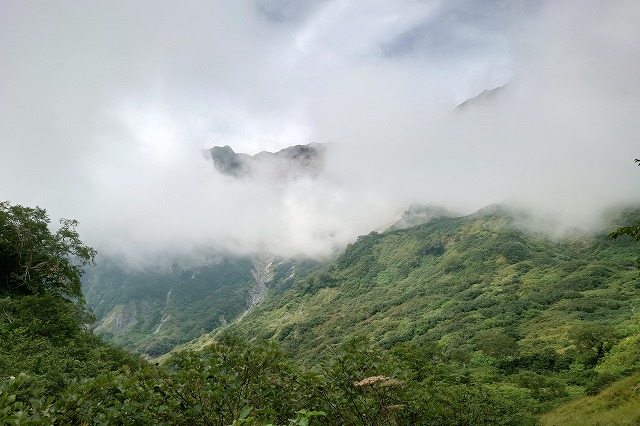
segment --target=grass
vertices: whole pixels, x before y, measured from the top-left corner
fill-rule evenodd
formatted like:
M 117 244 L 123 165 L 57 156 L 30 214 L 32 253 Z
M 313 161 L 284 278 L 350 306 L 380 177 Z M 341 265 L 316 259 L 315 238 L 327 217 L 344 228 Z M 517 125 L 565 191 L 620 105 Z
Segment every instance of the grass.
M 550 426 L 601 426 L 619 426 L 640 425 L 640 372 L 631 376 L 617 381 L 613 384 L 594 396 L 586 396 L 570 402 L 540 416 L 541 425 Z

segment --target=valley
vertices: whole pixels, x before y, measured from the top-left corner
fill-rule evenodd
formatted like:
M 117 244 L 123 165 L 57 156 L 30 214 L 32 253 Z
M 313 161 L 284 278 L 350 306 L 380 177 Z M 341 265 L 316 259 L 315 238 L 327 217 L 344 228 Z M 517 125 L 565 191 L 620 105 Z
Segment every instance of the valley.
M 351 339 L 363 339 L 383 351 L 394 355 L 408 347 L 421 351 L 423 361 L 457 373 L 460 383 L 472 382 L 521 401 L 532 413 L 540 413 L 582 395 L 592 395 L 640 366 L 640 352 L 630 342 L 640 337 L 640 318 L 636 312 L 640 300 L 638 272 L 633 265 L 637 248 L 630 240 L 610 241 L 606 231 L 630 220 L 636 211 L 618 212 L 602 232 L 580 233 L 559 239 L 524 226 L 526 215 L 503 206 L 490 206 L 469 216 L 457 217 L 441 209 L 415 206 L 386 231 L 361 236 L 333 260 L 278 259 L 268 256 L 220 262 L 195 286 L 186 285 L 197 273 L 183 271 L 162 279 L 153 299 L 150 290 L 154 277 L 134 274 L 127 278 L 140 297 L 128 293 L 129 306 L 136 306 L 138 317 L 123 328 L 126 314 L 113 315 L 123 304 L 95 309 L 98 319 L 96 333 L 152 358 L 176 348 L 198 350 L 230 335 L 247 342 L 266 340 L 273 342 L 311 369 L 330 360 L 337 348 Z M 100 292 L 99 283 L 108 287 L 104 277 L 97 274 L 86 291 L 89 305 Z M 186 323 L 176 339 L 168 312 L 179 312 Z M 135 280 L 146 280 L 149 289 L 143 293 Z M 173 298 L 173 291 L 183 291 L 182 299 Z M 236 281 L 215 281 L 216 275 Z M 192 303 L 197 297 L 203 305 Z
M 414 206 L 391 228 L 361 236 L 331 259 L 281 258 L 263 253 L 245 257 L 209 253 L 205 264 L 174 263 L 136 269 L 105 258 L 80 279 L 81 271 L 70 258 L 56 254 L 72 248 L 90 265 L 97 252 L 81 244 L 70 220 L 56 235 L 48 232 L 46 211 L 3 203 L 1 211 L 4 289 L 0 301 L 2 345 L 0 368 L 11 375 L 0 382 L 0 419 L 19 424 L 69 424 L 92 418 L 124 424 L 265 424 L 391 425 L 410 424 L 467 425 L 594 424 L 620 418 L 620 424 L 633 424 L 640 416 L 636 395 L 640 358 L 639 280 L 633 238 L 611 240 L 610 230 L 618 228 L 620 236 L 635 232 L 636 227 L 620 228 L 640 215 L 637 209 L 611 211 L 602 230 L 557 236 L 532 229 L 527 212 L 495 204 L 463 217 L 438 208 Z M 14 242 L 23 239 L 40 260 L 38 266 L 56 262 L 64 268 L 34 269 Z M 65 271 L 67 281 L 56 279 L 57 271 Z
M 187 342 L 240 316 L 246 309 L 251 295 L 257 294 L 254 273 L 255 262 L 248 258 L 217 258 L 209 264 L 186 268 L 178 266 L 148 270 L 132 270 L 109 261 L 101 263 L 84 277 L 85 283 L 84 289 L 88 303 L 97 319 L 93 331 L 99 336 L 142 355 L 153 358 L 168 352 L 178 345 Z
M 377 1 L 311 0 L 84 2 L 0 2 L 0 425 L 245 426 L 640 426 L 640 225 L 638 137 L 640 130 L 640 1 L 414 0 Z

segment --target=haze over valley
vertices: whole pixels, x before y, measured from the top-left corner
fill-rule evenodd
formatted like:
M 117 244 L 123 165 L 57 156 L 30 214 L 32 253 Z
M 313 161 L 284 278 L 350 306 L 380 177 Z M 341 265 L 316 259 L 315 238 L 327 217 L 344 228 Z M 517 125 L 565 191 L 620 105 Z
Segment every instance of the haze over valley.
M 104 255 L 121 256 L 133 265 L 150 265 L 175 256 L 195 256 L 204 248 L 242 254 L 265 250 L 274 254 L 322 257 L 335 254 L 360 235 L 390 224 L 412 203 L 436 205 L 467 214 L 492 203 L 513 203 L 557 222 L 560 228 L 593 226 L 603 209 L 626 201 L 639 188 L 633 163 L 639 131 L 640 90 L 637 78 L 640 44 L 635 26 L 640 14 L 636 2 L 466 1 L 271 1 L 237 3 L 190 1 L 184 4 L 140 2 L 134 6 L 120 1 L 102 5 L 73 3 L 9 2 L 0 6 L 0 53 L 5 64 L 0 72 L 0 135 L 3 150 L 0 165 L 3 198 L 26 205 L 46 205 L 52 216 L 78 218 L 83 236 Z M 322 174 L 293 179 L 238 181 L 216 171 L 201 153 L 215 146 L 230 146 L 235 152 L 249 155 L 313 143 L 328 143 Z M 497 96 L 460 111 L 456 106 L 486 90 L 507 85 Z
M 81 2 L 76 0 L 10 0 L 0 2 L 0 415 L 1 424 L 266 425 L 637 425 L 640 419 L 639 222 L 640 3 L 636 0 L 302 0 Z

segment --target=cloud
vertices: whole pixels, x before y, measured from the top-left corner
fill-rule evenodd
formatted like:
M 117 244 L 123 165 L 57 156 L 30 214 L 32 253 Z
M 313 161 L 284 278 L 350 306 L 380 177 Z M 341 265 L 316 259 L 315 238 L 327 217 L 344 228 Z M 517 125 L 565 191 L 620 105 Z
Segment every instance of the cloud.
M 631 0 L 613 3 L 593 0 L 578 4 L 568 1 L 344 1 L 340 0 L 251 2 L 156 1 L 92 3 L 69 1 L 4 2 L 0 7 L 0 141 L 0 197 L 15 203 L 45 206 L 53 217 L 79 218 L 83 237 L 104 253 L 118 253 L 135 262 L 199 253 L 204 247 L 244 253 L 262 249 L 285 255 L 326 255 L 358 236 L 383 226 L 413 202 L 442 204 L 466 213 L 495 202 L 512 202 L 572 224 L 592 224 L 601 208 L 628 200 L 638 186 L 637 169 L 633 167 L 639 131 L 640 87 L 635 74 L 640 62 L 639 6 Z M 329 142 L 325 172 L 318 177 L 278 182 L 240 181 L 218 174 L 201 151 L 214 145 L 231 145 L 236 152 L 256 153 L 309 142 Z M 493 101 L 463 112 L 454 112 L 456 105 L 484 90 L 510 82 Z

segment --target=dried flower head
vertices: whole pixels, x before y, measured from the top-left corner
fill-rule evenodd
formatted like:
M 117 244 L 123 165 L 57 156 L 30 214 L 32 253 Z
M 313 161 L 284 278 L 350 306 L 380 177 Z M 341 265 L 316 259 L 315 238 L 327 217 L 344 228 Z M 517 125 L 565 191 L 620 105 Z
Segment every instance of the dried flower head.
M 402 409 L 407 405 L 403 404 L 393 404 L 395 405 L 391 405 L 384 407 L 389 411 L 397 411 Z
M 358 387 L 372 385 L 376 383 L 382 382 L 386 381 L 390 379 L 390 377 L 384 376 L 372 376 L 353 383 L 355 385 L 354 386 Z
M 378 383 L 382 386 L 398 386 L 403 384 L 405 382 L 386 376 L 379 375 L 381 376 L 372 376 L 353 383 L 355 387 L 369 386 Z

